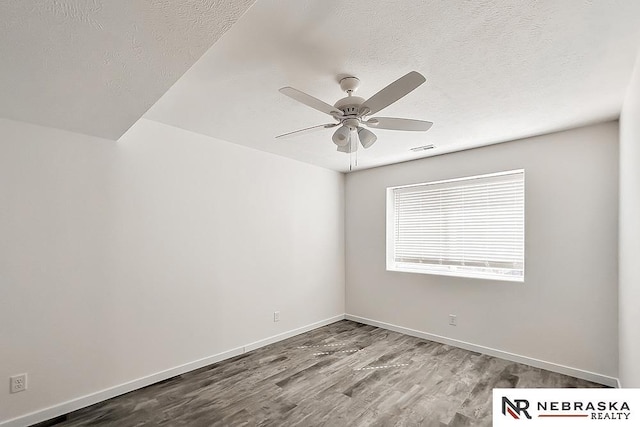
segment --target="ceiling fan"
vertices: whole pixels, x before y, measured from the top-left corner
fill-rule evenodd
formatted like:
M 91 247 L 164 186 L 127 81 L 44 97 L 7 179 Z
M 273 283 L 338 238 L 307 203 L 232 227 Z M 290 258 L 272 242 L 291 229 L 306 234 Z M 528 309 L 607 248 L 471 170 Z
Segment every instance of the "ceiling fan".
M 428 131 L 431 127 L 433 122 L 411 119 L 388 117 L 370 117 L 405 96 L 427 80 L 419 72 L 412 71 L 387 86 L 367 100 L 352 94 L 358 89 L 360 81 L 355 77 L 346 77 L 340 80 L 340 88 L 346 92 L 347 96 L 339 100 L 332 106 L 310 95 L 291 87 L 283 87 L 279 91 L 285 95 L 312 108 L 332 116 L 336 123 L 323 124 L 302 129 L 276 136 L 276 138 L 285 138 L 304 134 L 324 129 L 340 126 L 333 134 L 332 139 L 340 152 L 351 153 L 357 150 L 358 140 L 365 149 L 371 147 L 377 141 L 377 136 L 365 127 L 377 129 L 384 129 L 406 131 Z

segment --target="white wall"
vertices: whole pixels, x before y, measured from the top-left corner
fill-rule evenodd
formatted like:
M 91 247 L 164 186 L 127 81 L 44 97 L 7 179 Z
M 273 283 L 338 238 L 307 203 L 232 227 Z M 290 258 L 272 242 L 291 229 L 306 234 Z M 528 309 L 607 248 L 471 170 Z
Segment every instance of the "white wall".
M 0 119 L 0 339 L 0 379 L 22 372 L 29 373 L 29 390 L 9 395 L 7 386 L 0 389 L 0 417 L 2 421 L 181 365 L 344 313 L 344 178 L 341 174 L 141 119 L 118 143 L 52 129 Z M 281 311 L 281 322 L 271 321 L 275 309 Z
M 114 370 L 107 361 L 112 352 L 110 342 L 116 331 L 112 329 L 109 315 L 117 309 L 110 304 L 113 289 L 108 266 L 113 252 L 110 241 L 115 232 L 112 171 L 116 155 L 115 142 L 87 136 L 0 119 L 0 385 L 0 421 L 105 387 Z M 28 390 L 19 394 L 9 395 L 8 376 L 28 371 Z
M 353 173 L 346 177 L 346 240 L 347 256 L 346 309 L 349 314 L 591 372 L 616 378 L 618 356 L 617 323 L 618 123 L 612 122 L 553 134 Z M 525 168 L 526 180 L 525 284 L 394 272 L 385 271 L 385 188 L 393 186 L 488 173 Z M 458 326 L 448 326 L 448 314 L 457 314 Z
M 640 237 L 640 57 L 639 55 L 620 118 L 620 174 L 619 275 L 619 317 L 620 357 L 620 381 L 624 387 L 640 387 L 640 327 Z

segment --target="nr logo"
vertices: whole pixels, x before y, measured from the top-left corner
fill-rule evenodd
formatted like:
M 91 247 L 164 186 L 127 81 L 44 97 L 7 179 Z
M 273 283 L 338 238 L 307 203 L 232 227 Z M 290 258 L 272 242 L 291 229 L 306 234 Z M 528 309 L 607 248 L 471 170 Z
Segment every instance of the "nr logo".
M 532 419 L 527 410 L 529 407 L 529 401 L 524 399 L 514 399 L 513 402 L 506 397 L 502 396 L 502 414 L 506 416 L 507 414 L 511 415 L 515 419 L 519 419 L 523 415 L 528 419 Z

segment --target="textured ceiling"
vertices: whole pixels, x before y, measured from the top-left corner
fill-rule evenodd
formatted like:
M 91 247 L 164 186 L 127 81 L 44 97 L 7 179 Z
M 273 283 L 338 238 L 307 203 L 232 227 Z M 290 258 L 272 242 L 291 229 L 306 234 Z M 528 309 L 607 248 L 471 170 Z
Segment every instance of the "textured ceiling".
M 331 122 L 331 118 L 279 94 L 278 87 L 293 86 L 332 104 L 343 95 L 337 82 L 340 75 L 353 74 L 362 80 L 358 95 L 366 98 L 409 71 L 416 70 L 426 76 L 427 83 L 379 114 L 434 121 L 434 127 L 428 133 L 407 133 L 377 130 L 378 141 L 371 149 L 358 151 L 358 169 L 520 138 L 618 117 L 640 39 L 640 0 L 599 1 L 571 0 L 434 1 L 414 0 L 390 1 L 260 0 L 150 109 L 145 118 L 341 171 L 349 170 L 349 155 L 335 151 L 330 130 L 276 142 L 274 135 L 318 124 Z M 409 148 L 434 143 L 437 149 L 415 154 Z
M 0 116 L 117 140 L 244 12 L 255 0 L 193 0 L 189 1 L 147 0 L 2 0 L 0 6 Z

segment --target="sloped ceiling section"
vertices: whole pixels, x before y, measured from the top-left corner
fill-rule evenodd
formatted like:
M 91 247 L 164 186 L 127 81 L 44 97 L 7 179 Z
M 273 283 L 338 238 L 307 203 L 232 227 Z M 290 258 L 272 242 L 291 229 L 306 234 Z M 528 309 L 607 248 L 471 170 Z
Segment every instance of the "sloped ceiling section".
M 145 118 L 340 171 L 348 171 L 356 156 L 338 152 L 331 140 L 332 129 L 276 141 L 273 136 L 302 128 L 332 122 L 332 118 L 279 94 L 279 87 L 292 86 L 332 104 L 344 95 L 338 84 L 341 75 L 356 75 L 362 82 L 356 94 L 366 99 L 391 82 L 414 69 L 426 76 L 426 83 L 377 115 L 429 120 L 435 123 L 429 133 L 374 130 L 379 139 L 370 149 L 357 151 L 357 169 L 392 163 L 546 133 L 619 117 L 640 40 L 640 1 L 522 0 L 427 1 L 423 0 L 260 0 L 150 109 Z M 434 150 L 414 152 L 410 148 L 434 144 Z
M 200 0 L 182 1 L 160 0 L 2 0 L 0 6 L 0 116 L 13 119 L 116 140 L 155 103 L 181 75 L 218 39 L 225 33 L 251 5 L 255 0 Z

